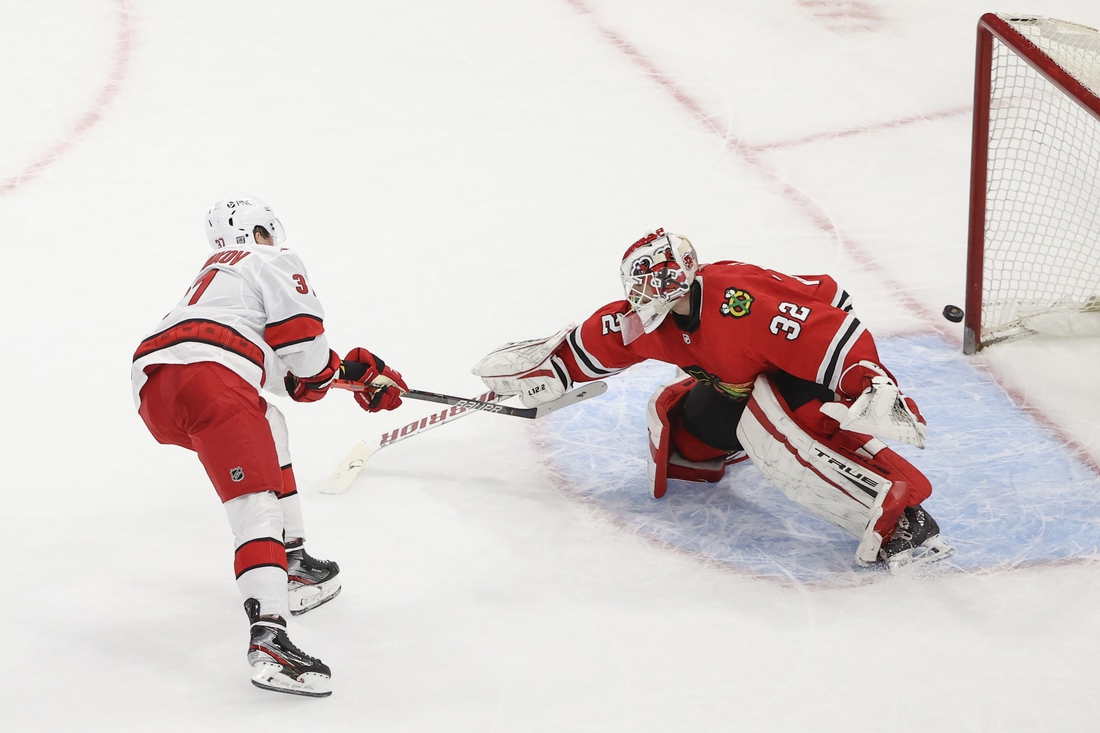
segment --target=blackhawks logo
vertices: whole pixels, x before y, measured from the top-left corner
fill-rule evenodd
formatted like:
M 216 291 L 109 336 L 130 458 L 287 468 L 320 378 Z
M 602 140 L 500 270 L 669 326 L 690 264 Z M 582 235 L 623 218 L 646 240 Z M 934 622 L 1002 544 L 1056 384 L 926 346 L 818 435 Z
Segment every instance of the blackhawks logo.
M 754 298 L 746 291 L 736 288 L 729 288 L 724 292 L 725 302 L 720 306 L 721 315 L 739 318 L 749 314 Z
M 712 387 L 724 395 L 738 401 L 747 399 L 752 393 L 754 381 L 739 383 L 729 383 L 721 381 L 719 377 L 710 373 L 695 364 L 682 369 L 697 381 Z

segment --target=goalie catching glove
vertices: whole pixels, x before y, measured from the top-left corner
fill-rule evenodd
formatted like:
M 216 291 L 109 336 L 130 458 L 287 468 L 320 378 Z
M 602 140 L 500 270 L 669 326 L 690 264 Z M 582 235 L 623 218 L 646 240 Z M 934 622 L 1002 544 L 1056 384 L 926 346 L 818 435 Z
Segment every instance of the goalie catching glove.
M 489 353 L 473 367 L 472 373 L 480 377 L 486 386 L 499 395 L 518 395 L 525 407 L 535 407 L 562 397 L 571 386 L 572 381 L 562 360 L 554 353 L 576 325 L 571 324 L 548 338 L 509 343 Z
M 826 403 L 821 406 L 821 412 L 837 420 L 842 430 L 873 435 L 878 437 L 902 441 L 923 449 L 926 444 L 926 423 L 913 400 L 902 395 L 894 380 L 882 367 L 867 361 L 862 361 L 851 367 L 841 379 L 842 391 L 846 383 L 856 383 L 864 388 L 850 405 L 839 402 Z
M 354 399 L 365 411 L 372 412 L 395 409 L 402 404 L 401 394 L 409 389 L 400 374 L 385 364 L 383 360 L 363 348 L 358 347 L 350 350 L 339 366 L 341 378 L 367 386 L 367 390 L 354 392 Z

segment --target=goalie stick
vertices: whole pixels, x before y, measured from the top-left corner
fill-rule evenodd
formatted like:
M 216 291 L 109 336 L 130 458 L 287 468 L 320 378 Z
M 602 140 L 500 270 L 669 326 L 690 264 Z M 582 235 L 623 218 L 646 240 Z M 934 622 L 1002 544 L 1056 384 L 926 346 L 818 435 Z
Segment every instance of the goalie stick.
M 362 441 L 351 449 L 337 470 L 320 489 L 323 494 L 342 494 L 356 478 L 367 460 L 378 450 L 435 427 L 473 413 L 503 406 L 496 403 L 505 398 L 490 391 L 473 400 L 432 393 L 416 392 L 420 395 L 427 395 L 419 399 L 452 405 L 450 408 L 410 423 L 401 428 L 383 433 L 378 442 Z M 516 416 L 536 418 L 555 410 L 602 394 L 606 391 L 606 383 L 595 382 L 565 395 L 561 398 L 536 408 L 511 408 L 501 414 L 519 414 Z M 333 386 L 354 391 L 363 391 L 365 387 L 343 380 L 337 380 Z

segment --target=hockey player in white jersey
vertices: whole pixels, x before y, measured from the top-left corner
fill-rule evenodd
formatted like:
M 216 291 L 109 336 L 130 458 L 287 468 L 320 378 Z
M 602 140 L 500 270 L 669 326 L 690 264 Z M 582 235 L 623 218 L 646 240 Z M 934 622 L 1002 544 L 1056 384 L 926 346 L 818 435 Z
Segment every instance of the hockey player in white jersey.
M 313 558 L 304 548 L 305 530 L 290 457 L 286 424 L 280 411 L 261 396 L 261 389 L 302 403 L 322 399 L 337 375 L 375 387 L 355 394 L 356 401 L 369 412 L 397 408 L 406 387 L 400 375 L 364 348 L 353 349 L 343 361 L 329 348 L 323 325 L 324 312 L 297 253 L 283 247 L 284 229 L 267 204 L 251 196 L 240 196 L 216 203 L 207 214 L 207 235 L 213 252 L 179 303 L 141 343 L 134 356 L 132 370 L 133 393 L 140 415 L 157 442 L 182 446 L 196 452 L 225 507 L 235 539 L 235 572 L 251 627 L 248 660 L 253 667 L 252 683 L 261 688 L 322 698 L 331 694 L 330 670 L 323 662 L 299 651 L 286 635 L 288 616 L 303 614 L 333 599 L 341 589 L 338 564 Z

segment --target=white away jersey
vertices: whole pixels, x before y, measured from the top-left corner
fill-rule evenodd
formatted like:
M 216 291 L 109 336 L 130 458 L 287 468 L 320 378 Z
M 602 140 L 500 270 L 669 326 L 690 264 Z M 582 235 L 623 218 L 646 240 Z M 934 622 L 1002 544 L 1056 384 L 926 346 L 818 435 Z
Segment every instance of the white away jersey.
M 328 365 L 329 347 L 324 332 L 322 307 L 308 282 L 303 262 L 292 250 L 263 245 L 254 245 L 214 251 L 180 302 L 142 342 L 133 357 L 132 379 L 135 402 L 140 406 L 140 391 L 147 378 L 144 370 L 151 365 L 214 362 L 230 368 L 255 387 L 286 395 L 283 378 L 288 370 L 301 377 L 312 377 Z

